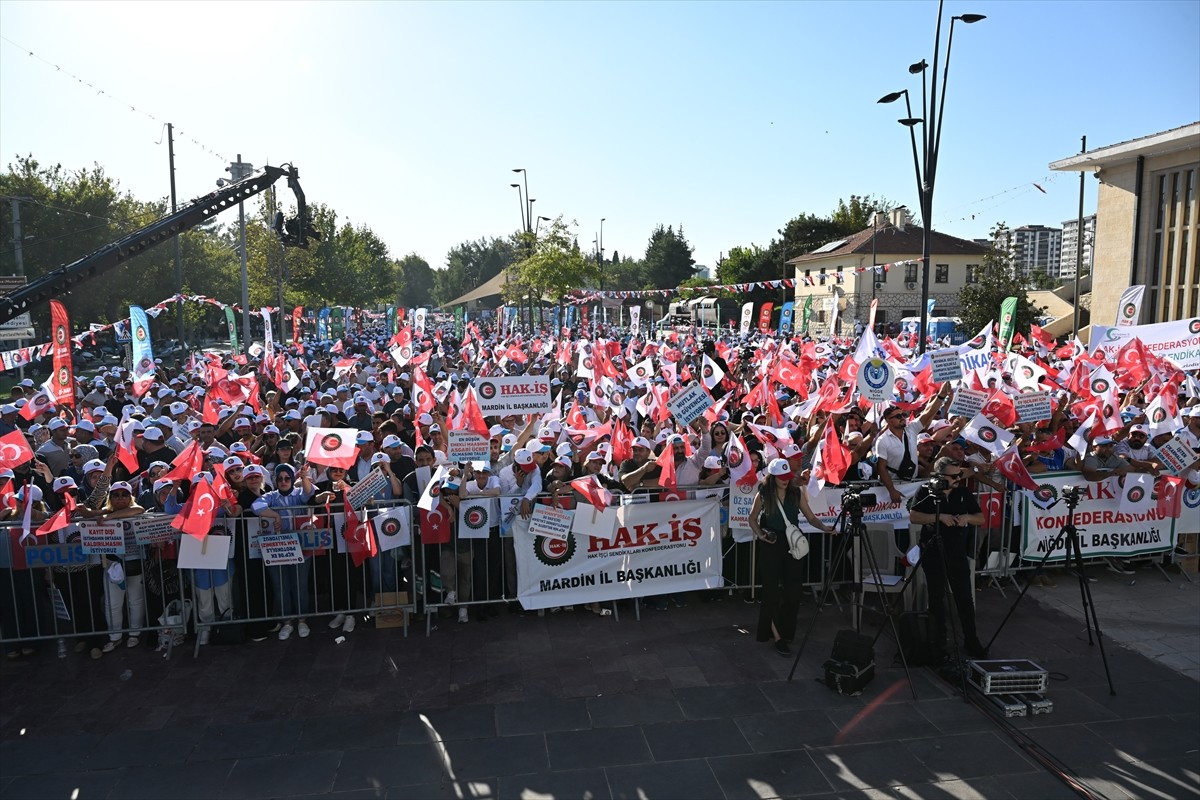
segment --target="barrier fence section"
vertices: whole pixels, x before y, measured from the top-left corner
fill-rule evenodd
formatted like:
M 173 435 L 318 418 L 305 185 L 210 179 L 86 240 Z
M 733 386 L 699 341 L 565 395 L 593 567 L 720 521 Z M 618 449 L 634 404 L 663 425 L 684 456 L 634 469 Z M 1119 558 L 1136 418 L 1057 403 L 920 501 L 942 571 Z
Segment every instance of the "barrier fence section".
M 424 611 L 428 636 L 434 616 L 491 616 L 507 603 L 542 612 L 575 605 L 616 613 L 616 600 L 663 602 L 695 591 L 738 595 L 753 602 L 762 586 L 748 519 L 756 488 L 725 483 L 614 494 L 611 506 L 601 511 L 576 495 L 541 495 L 523 509 L 520 495 L 459 497 L 445 491 L 432 502 L 373 501 L 349 517 L 341 504 L 280 509 L 280 521 L 252 516 L 218 521 L 205 541 L 179 534 L 168 515 L 148 514 L 105 524 L 82 522 L 45 537 L 23 538 L 20 526 L 9 527 L 8 547 L 0 548 L 0 642 L 9 653 L 45 639 L 111 649 L 126 640 L 155 636 L 167 657 L 191 629 L 200 646 L 263 638 L 290 623 L 332 621 L 351 631 L 356 617 L 371 615 L 376 627 L 407 627 L 410 616 Z M 1136 492 L 1142 481 L 1087 483 L 1078 472 L 1036 475 L 1040 491 L 986 491 L 978 494 L 986 523 L 974 530 L 975 577 L 1015 583 L 1016 574 L 1034 569 L 1068 520 L 1063 487 L 1081 487 L 1075 518 L 1084 559 L 1149 559 L 1165 553 L 1177 565 L 1179 536 L 1200 533 L 1200 488 L 1167 500 Z M 920 533 L 908 528 L 908 506 L 923 482 L 896 483 L 902 500 L 893 502 L 880 485 L 862 511 L 874 558 L 867 559 L 837 535 L 825 535 L 801 519 L 811 542 L 804 585 L 815 595 L 829 577 L 836 592 L 862 584 L 874 560 L 888 589 L 913 572 L 904 555 Z M 841 525 L 845 488 L 827 486 L 810 501 L 811 512 L 826 525 Z M 1067 555 L 1062 540 L 1046 563 L 1061 566 Z M 920 602 L 919 576 L 906 604 Z M 377 552 L 371 554 L 362 532 L 371 531 Z

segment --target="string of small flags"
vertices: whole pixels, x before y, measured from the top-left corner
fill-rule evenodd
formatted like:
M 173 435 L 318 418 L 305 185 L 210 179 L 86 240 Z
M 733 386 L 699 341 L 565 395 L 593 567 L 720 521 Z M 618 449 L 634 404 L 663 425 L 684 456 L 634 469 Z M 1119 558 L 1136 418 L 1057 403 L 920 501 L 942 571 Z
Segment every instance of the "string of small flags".
M 727 291 L 735 293 L 744 293 L 756 290 L 794 289 L 798 279 L 790 278 L 763 281 L 699 286 L 679 286 L 669 289 L 627 290 L 574 290 L 569 301 L 576 305 L 601 299 L 628 299 L 654 297 L 668 297 L 673 294 L 699 293 L 703 294 L 715 291 Z M 837 283 L 843 283 L 846 271 L 856 274 L 873 270 L 877 275 L 881 276 L 896 268 L 919 264 L 920 258 L 877 265 L 868 265 L 847 270 L 837 270 L 834 276 Z M 806 275 L 798 280 L 801 286 L 816 286 L 816 278 L 810 275 Z

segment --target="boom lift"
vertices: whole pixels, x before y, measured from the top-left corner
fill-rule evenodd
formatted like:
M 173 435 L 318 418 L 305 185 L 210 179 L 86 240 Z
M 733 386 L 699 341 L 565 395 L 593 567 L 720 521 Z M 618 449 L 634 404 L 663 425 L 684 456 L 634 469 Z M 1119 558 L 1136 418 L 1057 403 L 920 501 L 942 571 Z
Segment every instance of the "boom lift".
M 298 180 L 298 170 L 289 164 L 278 167 L 267 166 L 236 182 L 231 183 L 148 225 L 71 263 L 50 272 L 0 299 L 0 323 L 10 320 L 70 290 L 78 284 L 95 278 L 175 236 L 201 225 L 222 211 L 261 193 L 285 176 L 296 199 L 297 217 L 284 221 L 282 212 L 277 212 L 271 226 L 285 246 L 307 248 L 309 239 L 321 240 L 319 232 L 312 228 L 303 191 Z

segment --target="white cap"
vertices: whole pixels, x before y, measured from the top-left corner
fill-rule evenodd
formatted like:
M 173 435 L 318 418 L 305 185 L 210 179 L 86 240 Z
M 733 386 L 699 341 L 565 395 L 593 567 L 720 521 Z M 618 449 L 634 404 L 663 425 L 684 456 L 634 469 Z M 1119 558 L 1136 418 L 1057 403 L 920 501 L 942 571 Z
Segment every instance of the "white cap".
M 189 407 L 185 403 L 176 401 L 170 404 L 168 410 L 171 415 L 177 415 L 185 413 Z
M 433 424 L 433 419 L 431 415 L 427 413 L 422 413 L 418 418 L 417 422 L 421 425 L 429 425 Z
M 156 494 L 164 489 L 172 487 L 174 482 L 168 479 L 159 479 L 154 482 L 153 491 Z
M 790 477 L 792 473 L 792 469 L 786 458 L 775 458 L 768 464 L 767 471 L 770 475 L 778 477 Z
M 504 435 L 501 441 L 501 448 L 502 452 L 508 452 L 514 447 L 518 437 L 513 433 L 509 433 Z
M 264 428 L 263 433 L 264 435 L 275 434 L 277 435 L 280 434 L 280 429 L 273 424 L 269 424 Z
M 75 424 L 75 430 L 82 430 L 94 433 L 95 431 L 95 424 L 90 420 L 82 420 Z
M 647 439 L 643 437 L 638 437 L 633 440 L 632 445 L 634 447 L 641 447 L 649 450 L 653 450 L 653 444 Z
M 20 501 L 24 502 L 26 497 L 25 493 L 27 488 L 31 490 L 31 494 L 30 495 L 33 502 L 40 502 L 43 498 L 42 490 L 38 486 L 30 484 L 21 486 L 17 493 L 17 496 Z
M 55 417 L 48 422 L 47 427 L 49 430 L 54 431 L 69 427 L 68 423 L 61 418 Z
M 789 459 L 802 456 L 802 451 L 800 447 L 794 443 L 786 445 L 781 452 L 782 458 Z
M 368 444 L 374 442 L 374 437 L 370 431 L 359 431 L 355 437 L 356 444 Z
M 83 473 L 86 475 L 96 471 L 103 471 L 106 466 L 105 462 L 99 459 L 93 459 L 83 464 Z
M 390 459 L 387 454 L 380 452 L 373 455 L 370 460 L 370 464 L 390 463 Z
M 222 463 L 225 469 L 244 469 L 244 464 L 239 457 L 230 455 Z
M 523 448 L 515 451 L 514 458 L 514 462 L 518 465 L 528 465 L 533 463 L 533 454 L 529 451 Z
M 558 445 L 555 450 L 557 456 L 565 456 L 569 457 L 573 451 L 572 444 L 569 442 L 563 442 Z
M 553 465 L 563 467 L 570 471 L 573 466 L 571 459 L 566 456 L 560 456 L 554 460 Z
M 55 479 L 52 486 L 53 491 L 57 493 L 66 489 L 74 489 L 78 488 L 73 478 L 68 476 L 64 476 Z
M 110 494 L 115 491 L 126 491 L 132 494 L 132 486 L 127 481 L 117 481 L 112 484 L 109 489 Z
M 721 459 L 719 456 L 711 455 L 705 459 L 703 466 L 707 469 L 720 469 L 722 466 Z
M 386 449 L 400 446 L 401 440 L 396 434 L 389 434 L 383 438 L 381 445 L 381 449 Z
M 164 437 L 163 431 L 156 427 L 150 427 L 144 431 L 144 439 L 151 441 L 162 441 Z

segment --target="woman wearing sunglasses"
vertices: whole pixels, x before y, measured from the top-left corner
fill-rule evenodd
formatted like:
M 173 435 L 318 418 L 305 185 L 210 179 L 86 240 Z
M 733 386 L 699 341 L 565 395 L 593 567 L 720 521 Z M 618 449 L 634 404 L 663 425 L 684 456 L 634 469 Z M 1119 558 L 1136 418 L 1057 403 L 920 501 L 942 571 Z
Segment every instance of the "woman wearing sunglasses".
M 984 524 L 984 517 L 975 495 L 964 486 L 965 472 L 956 460 L 944 457 L 937 460 L 934 466 L 934 478 L 918 490 L 910 511 L 910 523 L 922 526 L 920 564 L 926 575 L 929 595 L 929 610 L 934 623 L 933 644 L 940 651 L 944 651 L 946 632 L 945 593 L 948 584 L 953 596 L 962 626 L 964 650 L 974 658 L 986 658 L 988 653 L 977 637 L 971 578 L 970 556 L 973 551 L 972 527 Z
M 126 646 L 133 648 L 140 644 L 140 631 L 146 624 L 146 601 L 142 564 L 139 551 L 136 558 L 127 552 L 126 557 L 103 556 L 103 564 L 105 572 L 104 589 L 106 619 L 110 633 L 102 649 L 102 653 L 109 653 L 120 644 L 127 609 L 130 635 Z M 145 509 L 134 500 L 132 485 L 122 480 L 111 484 L 106 502 L 96 521 L 106 523 L 143 514 Z

